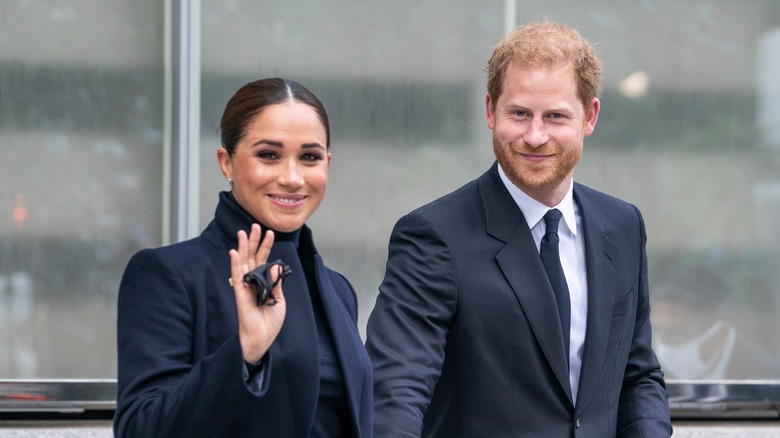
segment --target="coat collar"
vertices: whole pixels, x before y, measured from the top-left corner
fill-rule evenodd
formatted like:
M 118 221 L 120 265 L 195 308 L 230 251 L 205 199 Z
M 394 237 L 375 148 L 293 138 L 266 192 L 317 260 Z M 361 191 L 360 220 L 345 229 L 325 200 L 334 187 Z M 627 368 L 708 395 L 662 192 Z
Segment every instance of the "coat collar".
M 294 271 L 310 271 L 323 305 L 324 315 L 332 335 L 331 339 L 342 370 L 358 370 L 369 362 L 362 343 L 355 330 L 357 309 L 354 292 L 347 283 L 335 285 L 314 245 L 311 230 L 305 225 L 294 233 L 276 233 L 277 239 L 269 256 L 270 260 L 280 258 L 295 265 Z M 298 288 L 304 295 L 291 290 L 285 295 L 288 301 L 288 320 L 283 327 L 284 335 L 279 337 L 272 348 L 280 348 L 294 351 L 304 343 L 308 343 L 308 348 L 313 351 L 306 355 L 307 366 L 313 369 L 317 367 L 317 348 L 314 315 L 304 275 L 299 275 Z M 202 236 L 216 247 L 237 248 L 237 231 L 242 230 L 248 231 L 256 220 L 237 203 L 230 192 L 225 191 L 220 193 L 214 219 L 203 232 Z M 370 387 L 370 375 L 358 372 L 342 373 L 346 396 L 351 400 L 348 404 L 356 431 L 365 433 L 366 425 L 362 423 L 366 413 L 359 411 L 359 407 L 365 406 L 363 388 Z M 315 405 L 304 402 L 317 396 L 311 392 L 319 388 L 316 379 L 299 386 L 305 389 L 297 390 L 293 398 L 299 408 L 295 418 L 304 419 L 312 417 Z M 319 372 L 313 371 L 299 378 L 317 377 Z M 288 288 L 293 287 L 293 281 L 284 280 Z M 287 242 L 297 240 L 297 248 Z M 348 307 L 354 313 L 354 317 L 349 314 Z M 261 224 L 264 233 L 267 228 Z
M 245 210 L 241 207 L 229 191 L 222 191 L 219 195 L 219 201 L 212 221 L 203 232 L 203 237 L 217 247 L 229 249 L 238 247 L 237 232 L 243 230 L 248 233 L 253 223 L 259 223 Z M 311 255 L 317 254 L 310 229 L 304 224 L 300 229 L 290 233 L 282 233 L 275 230 L 276 241 L 292 241 L 301 246 L 304 253 Z M 260 223 L 264 235 L 268 227 Z
M 539 223 L 550 208 L 557 208 L 562 214 L 561 227 L 566 227 L 575 237 L 578 233 L 576 215 L 573 197 L 573 182 L 571 182 L 566 194 L 562 200 L 554 207 L 547 206 L 536 200 L 524 192 L 511 182 L 500 165 L 497 165 L 498 173 L 502 183 L 521 210 L 525 218 L 529 228 L 533 228 Z

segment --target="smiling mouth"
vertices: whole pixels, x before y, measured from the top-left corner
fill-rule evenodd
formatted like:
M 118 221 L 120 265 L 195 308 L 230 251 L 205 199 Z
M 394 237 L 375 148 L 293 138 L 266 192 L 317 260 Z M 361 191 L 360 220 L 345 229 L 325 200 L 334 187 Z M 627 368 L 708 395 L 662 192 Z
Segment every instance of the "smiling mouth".
M 284 204 L 294 204 L 303 201 L 305 198 L 305 196 L 291 198 L 289 197 L 282 197 L 273 195 L 269 195 L 270 198 L 277 202 Z
M 526 159 L 536 162 L 543 161 L 551 158 L 555 156 L 552 154 L 535 154 L 521 153 L 520 155 Z

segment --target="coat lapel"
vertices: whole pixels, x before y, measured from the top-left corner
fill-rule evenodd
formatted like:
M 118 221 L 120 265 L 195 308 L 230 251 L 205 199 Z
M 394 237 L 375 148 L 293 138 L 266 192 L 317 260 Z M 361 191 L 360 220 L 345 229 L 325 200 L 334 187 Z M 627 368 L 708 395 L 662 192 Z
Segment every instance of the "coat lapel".
M 327 322 L 332 334 L 332 340 L 341 370 L 344 386 L 353 423 L 356 431 L 360 431 L 360 427 L 358 407 L 365 401 L 356 399 L 361 396 L 361 389 L 364 385 L 362 381 L 364 374 L 354 371 L 362 368 L 362 364 L 353 362 L 357 358 L 366 355 L 360 340 L 355 335 L 355 323 L 346 310 L 347 303 L 340 303 L 338 296 L 327 276 L 324 266 L 320 258 L 316 255 L 315 271 Z
M 498 174 L 496 163 L 492 168 L 477 181 L 486 214 L 487 233 L 506 243 L 496 256 L 496 260 L 518 300 L 549 364 L 567 396 L 571 400 L 568 368 L 561 327 L 557 319 L 557 310 L 554 295 L 531 234 L 522 213 L 504 186 Z
M 360 406 L 365 406 L 367 401 L 363 399 L 363 388 L 371 388 L 371 383 L 364 380 L 370 379 L 370 373 L 363 373 L 358 371 L 369 369 L 369 360 L 361 339 L 356 331 L 357 303 L 348 299 L 355 297 L 350 295 L 350 290 L 339 293 L 336 289 L 339 285 L 334 285 L 320 256 L 315 249 L 310 229 L 305 225 L 301 232 L 300 239 L 301 257 L 314 264 L 309 266 L 313 272 L 327 325 L 330 331 L 332 346 L 341 370 L 344 388 L 357 438 L 362 430 Z
M 277 241 L 272 247 L 268 260 L 272 261 L 280 259 L 289 265 L 293 274 L 285 278 L 283 284 L 287 309 L 287 313 L 279 335 L 271 346 L 271 355 L 280 354 L 283 361 L 295 361 L 298 365 L 294 368 L 279 366 L 273 367 L 272 379 L 280 379 L 288 389 L 289 402 L 295 407 L 292 412 L 298 427 L 306 427 L 314 416 L 319 384 L 319 353 L 316 340 L 317 330 L 305 275 L 295 245 L 288 241 Z M 293 374 L 292 370 L 300 371 Z
M 608 231 L 609 218 L 603 214 L 577 185 L 575 185 L 574 196 L 582 214 L 583 231 L 585 238 L 585 248 L 588 296 L 588 309 L 586 335 L 578 395 L 584 397 L 597 392 L 596 387 L 606 354 L 615 296 L 615 268 L 614 261 L 617 254 L 617 245 L 610 237 Z M 580 399 L 577 403 L 578 410 L 585 406 L 587 399 Z

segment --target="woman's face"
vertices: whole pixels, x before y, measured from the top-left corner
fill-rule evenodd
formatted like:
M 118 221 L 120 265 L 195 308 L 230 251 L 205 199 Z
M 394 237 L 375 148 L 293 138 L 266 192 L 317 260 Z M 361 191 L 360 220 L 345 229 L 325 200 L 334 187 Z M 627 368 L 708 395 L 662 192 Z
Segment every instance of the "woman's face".
M 218 160 L 224 176 L 233 181 L 232 192 L 237 202 L 261 224 L 281 232 L 290 232 L 299 229 L 322 202 L 326 191 L 328 170 L 332 155 L 328 152 L 325 128 L 314 109 L 306 104 L 298 102 L 284 102 L 266 107 L 248 126 L 233 155 L 229 155 L 226 149 L 220 148 L 218 152 Z

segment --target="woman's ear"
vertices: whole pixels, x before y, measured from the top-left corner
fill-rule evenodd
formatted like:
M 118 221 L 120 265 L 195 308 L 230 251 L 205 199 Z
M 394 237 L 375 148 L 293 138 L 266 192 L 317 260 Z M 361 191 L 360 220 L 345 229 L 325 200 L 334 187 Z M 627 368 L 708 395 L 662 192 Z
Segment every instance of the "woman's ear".
M 217 151 L 217 157 L 218 163 L 222 172 L 227 181 L 232 181 L 232 173 L 231 158 L 226 148 L 220 147 Z

